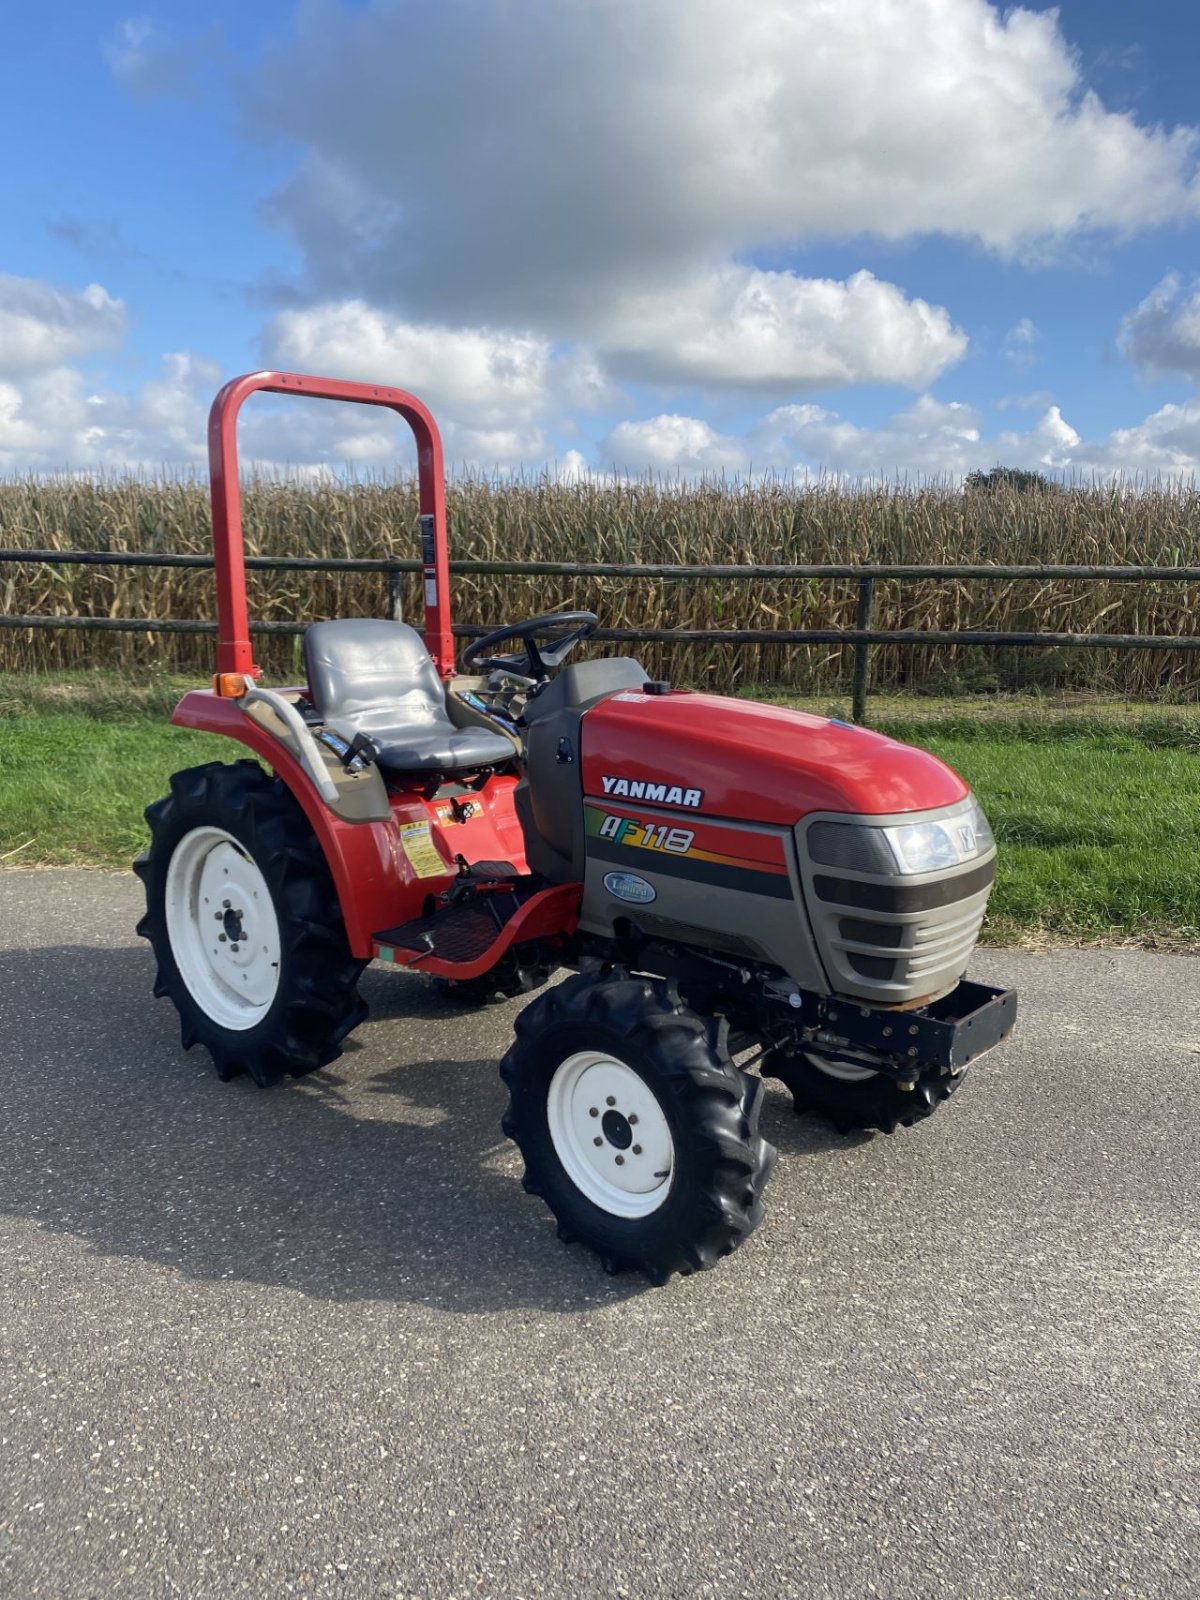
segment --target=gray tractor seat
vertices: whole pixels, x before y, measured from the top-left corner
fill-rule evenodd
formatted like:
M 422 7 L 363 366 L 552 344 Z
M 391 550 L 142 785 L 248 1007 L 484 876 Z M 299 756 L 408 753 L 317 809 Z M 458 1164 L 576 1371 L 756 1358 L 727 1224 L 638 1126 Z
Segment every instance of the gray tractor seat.
M 379 748 L 379 767 L 396 772 L 458 772 L 496 765 L 514 758 L 514 744 L 505 736 L 480 727 L 457 728 L 446 711 L 444 687 L 420 635 L 407 624 L 379 619 L 352 619 L 317 623 L 309 627 L 304 638 L 304 656 L 310 695 L 317 711 L 332 729 L 349 740 L 361 731 Z

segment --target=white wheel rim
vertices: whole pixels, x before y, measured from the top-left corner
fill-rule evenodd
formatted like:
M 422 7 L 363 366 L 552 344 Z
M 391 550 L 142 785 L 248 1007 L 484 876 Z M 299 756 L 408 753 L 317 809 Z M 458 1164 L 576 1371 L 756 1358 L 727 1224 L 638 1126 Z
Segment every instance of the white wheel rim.
M 176 966 L 190 995 L 207 1016 L 223 1028 L 242 1032 L 255 1026 L 272 1007 L 279 987 L 281 944 L 278 922 L 269 888 L 258 865 L 238 841 L 219 827 L 203 826 L 184 834 L 170 858 L 165 887 L 165 912 L 167 931 Z
M 647 1216 L 662 1206 L 669 1192 L 674 1169 L 674 1146 L 669 1124 L 655 1095 L 639 1074 L 609 1053 L 594 1050 L 575 1053 L 562 1062 L 550 1083 L 547 1106 L 549 1132 L 557 1156 L 571 1182 L 588 1200 L 612 1216 L 635 1219 Z
M 845 1062 L 828 1060 L 811 1053 L 805 1057 L 810 1063 L 828 1077 L 845 1082 L 858 1082 L 877 1077 L 878 1073 L 876 1069 L 855 1065 Z

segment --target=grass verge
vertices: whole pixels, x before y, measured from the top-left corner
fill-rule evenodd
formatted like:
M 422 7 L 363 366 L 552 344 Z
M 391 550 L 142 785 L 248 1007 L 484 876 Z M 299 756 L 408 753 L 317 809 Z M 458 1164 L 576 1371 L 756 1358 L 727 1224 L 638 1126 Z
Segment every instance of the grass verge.
M 1000 868 L 985 935 L 989 943 L 1123 941 L 1192 946 L 1200 941 L 1200 713 L 1189 707 L 1026 701 L 965 703 L 888 699 L 873 704 L 874 727 L 929 749 L 955 767 L 979 794 L 1001 842 Z M 237 755 L 229 742 L 169 726 L 166 718 L 182 685 L 166 678 L 125 687 L 106 674 L 84 679 L 0 678 L 0 860 L 11 865 L 86 864 L 125 866 L 145 843 L 142 809 L 166 790 L 169 775 L 180 767 Z M 815 708 L 844 715 L 844 705 L 822 703 Z

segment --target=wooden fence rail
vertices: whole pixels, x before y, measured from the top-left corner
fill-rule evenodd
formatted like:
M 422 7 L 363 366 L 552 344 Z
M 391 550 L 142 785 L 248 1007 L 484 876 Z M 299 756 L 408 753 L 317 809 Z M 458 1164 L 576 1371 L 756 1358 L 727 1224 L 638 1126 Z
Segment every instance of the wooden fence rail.
M 875 645 L 971 645 L 987 648 L 1069 648 L 1107 650 L 1200 650 L 1200 636 L 959 630 L 881 629 L 871 627 L 876 582 L 886 580 L 988 582 L 1064 580 L 1134 583 L 1200 583 L 1200 567 L 1170 566 L 1055 565 L 759 564 L 698 565 L 462 560 L 450 562 L 452 574 L 645 578 L 673 581 L 716 579 L 851 580 L 859 584 L 854 629 L 597 629 L 594 639 L 625 643 L 764 645 L 854 645 L 853 716 L 858 723 L 866 720 L 870 648 Z M 146 552 L 0 549 L 0 564 L 183 568 L 213 568 L 211 556 Z M 388 615 L 399 617 L 403 576 L 421 571 L 419 561 L 387 558 L 246 557 L 245 566 L 254 570 L 381 573 L 388 575 Z M 180 619 L 0 614 L 0 627 L 180 634 L 216 633 L 216 623 Z M 309 624 L 283 621 L 251 624 L 252 634 L 300 635 Z M 490 630 L 483 625 L 454 625 L 455 635 L 476 638 Z

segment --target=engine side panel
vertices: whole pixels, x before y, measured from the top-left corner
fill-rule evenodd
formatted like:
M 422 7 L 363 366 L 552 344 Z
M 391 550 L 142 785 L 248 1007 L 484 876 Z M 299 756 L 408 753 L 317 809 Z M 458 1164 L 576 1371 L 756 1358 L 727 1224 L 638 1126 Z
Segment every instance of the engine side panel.
M 682 942 L 779 966 L 805 988 L 825 993 L 828 986 L 809 927 L 798 880 L 794 841 L 790 830 L 702 819 L 684 810 L 642 808 L 591 796 L 583 801 L 587 867 L 580 927 L 602 936 L 611 936 L 618 921 L 631 924 L 649 937 Z

